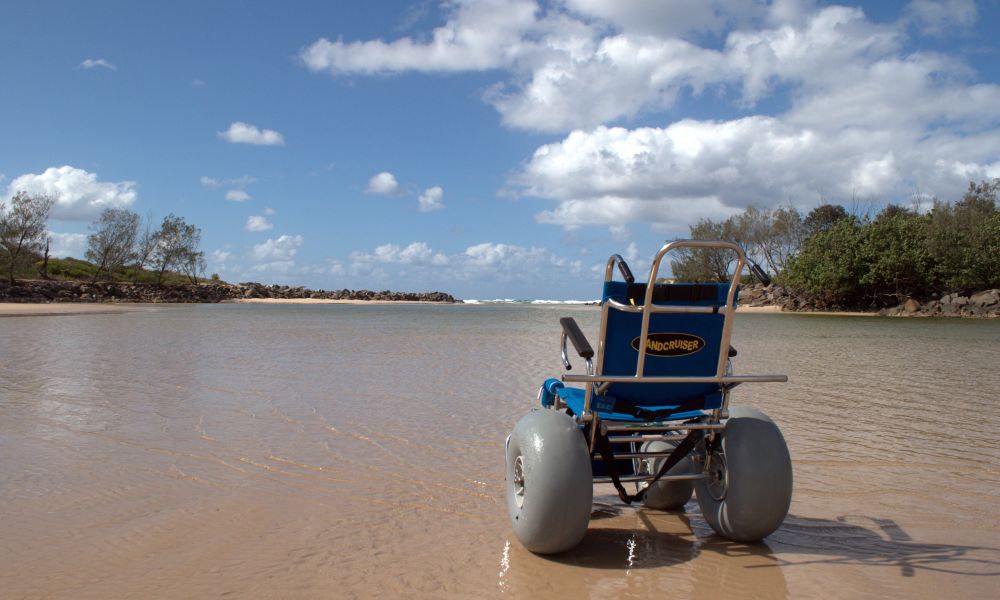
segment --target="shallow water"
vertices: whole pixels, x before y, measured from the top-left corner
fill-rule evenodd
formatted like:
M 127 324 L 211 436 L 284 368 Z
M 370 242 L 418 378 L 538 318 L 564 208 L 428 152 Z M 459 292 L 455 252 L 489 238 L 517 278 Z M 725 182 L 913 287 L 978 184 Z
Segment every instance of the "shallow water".
M 561 371 L 557 317 L 572 314 L 595 340 L 598 309 L 573 306 L 280 306 L 222 305 L 166 308 L 147 313 L 0 319 L 0 596 L 5 598 L 350 597 L 563 597 L 635 597 L 668 592 L 674 597 L 990 597 L 1000 591 L 1000 369 L 1000 322 L 741 314 L 734 333 L 738 373 L 788 373 L 790 383 L 744 385 L 733 399 L 766 410 L 785 432 L 795 465 L 795 492 L 790 515 L 783 527 L 759 545 L 734 544 L 714 537 L 691 501 L 682 515 L 624 507 L 608 485 L 597 488 L 591 527 L 580 548 L 556 558 L 541 558 L 523 550 L 511 533 L 503 500 L 503 439 L 519 417 L 532 408 L 540 381 Z

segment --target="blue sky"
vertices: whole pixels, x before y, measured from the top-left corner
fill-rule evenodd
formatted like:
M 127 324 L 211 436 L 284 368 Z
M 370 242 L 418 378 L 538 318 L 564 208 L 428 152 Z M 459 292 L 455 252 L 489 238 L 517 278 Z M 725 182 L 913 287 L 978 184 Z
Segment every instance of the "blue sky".
M 5 2 L 0 10 L 0 191 L 6 198 L 19 189 L 52 195 L 58 200 L 50 227 L 58 253 L 82 256 L 88 224 L 107 206 L 125 206 L 157 220 L 173 212 L 200 226 L 209 269 L 230 281 L 252 280 L 333 289 L 444 290 L 465 298 L 596 298 L 604 261 L 611 252 L 624 253 L 641 272 L 663 240 L 682 237 L 698 218 L 723 218 L 752 204 L 810 209 L 825 201 L 875 204 L 958 198 L 969 180 L 1000 177 L 1000 59 L 995 35 L 1000 21 L 998 2 L 962 0 L 834 4 L 804 1 L 690 0 L 656 3 L 637 0 L 487 1 L 473 2 Z

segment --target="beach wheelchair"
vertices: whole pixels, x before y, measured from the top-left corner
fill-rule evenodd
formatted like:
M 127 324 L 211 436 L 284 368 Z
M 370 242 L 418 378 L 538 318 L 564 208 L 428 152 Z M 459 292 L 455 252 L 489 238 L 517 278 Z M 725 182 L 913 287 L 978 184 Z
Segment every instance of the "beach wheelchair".
M 732 358 L 737 355 L 730 342 L 741 274 L 748 258 L 737 244 L 718 241 L 683 240 L 666 243 L 654 256 L 647 284 L 637 283 L 621 255 L 611 255 L 606 265 L 601 306 L 600 337 L 596 354 L 573 318 L 560 318 L 562 362 L 570 370 L 567 339 L 586 364 L 586 374 L 569 374 L 546 380 L 539 391 L 540 407 L 520 418 L 506 442 L 506 501 L 514 534 L 525 548 L 540 555 L 562 552 L 577 546 L 586 533 L 591 515 L 594 484 L 613 484 L 624 503 L 643 502 L 648 509 L 680 510 L 694 493 L 704 518 L 717 534 L 737 542 L 756 542 L 778 529 L 788 512 L 792 491 L 792 470 L 789 452 L 780 430 L 768 416 L 754 408 L 729 406 L 731 391 L 744 382 L 787 382 L 785 375 L 733 375 Z M 668 253 L 678 250 L 735 252 L 737 267 L 730 282 L 691 284 L 656 283 L 661 262 Z M 751 262 L 753 274 L 766 279 L 760 268 Z M 616 266 L 625 281 L 612 280 Z M 635 484 L 635 493 L 628 493 L 625 484 Z M 583 388 L 569 387 L 565 383 L 585 384 Z

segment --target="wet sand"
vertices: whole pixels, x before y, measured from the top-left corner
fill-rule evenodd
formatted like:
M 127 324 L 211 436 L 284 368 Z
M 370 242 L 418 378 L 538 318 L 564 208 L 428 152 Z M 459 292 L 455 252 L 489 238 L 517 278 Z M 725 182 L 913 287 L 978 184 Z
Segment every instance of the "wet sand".
M 291 299 L 269 298 L 253 298 L 251 299 L 240 299 L 232 301 L 232 303 L 247 304 L 303 305 L 343 304 L 350 305 L 392 305 L 396 304 L 405 305 L 430 304 L 447 305 L 448 303 L 425 301 L 381 300 L 334 299 L 327 299 L 301 298 Z
M 0 317 L 37 316 L 56 316 L 98 314 L 114 314 L 137 311 L 150 310 L 153 305 L 106 303 L 0 303 Z
M 503 439 L 518 418 L 534 406 L 537 387 L 545 377 L 560 374 L 558 316 L 574 315 L 593 342 L 598 311 L 595 307 L 257 305 L 187 305 L 149 312 L 0 321 L 0 596 L 7 598 L 331 598 L 404 597 L 437 598 L 691 597 L 696 598 L 992 598 L 1000 585 L 1000 421 L 999 322 L 939 319 L 871 319 L 746 315 L 736 322 L 737 373 L 788 372 L 790 383 L 741 386 L 733 401 L 760 407 L 782 426 L 794 460 L 796 491 L 784 526 L 760 544 L 736 544 L 713 536 L 693 500 L 678 514 L 620 505 L 609 485 L 597 488 L 590 530 L 580 547 L 559 557 L 537 557 L 523 550 L 511 533 L 503 500 Z
M 829 316 L 870 317 L 874 317 L 879 316 L 877 312 L 832 311 L 785 311 L 779 306 L 737 306 L 738 314 L 775 314 L 798 315 Z

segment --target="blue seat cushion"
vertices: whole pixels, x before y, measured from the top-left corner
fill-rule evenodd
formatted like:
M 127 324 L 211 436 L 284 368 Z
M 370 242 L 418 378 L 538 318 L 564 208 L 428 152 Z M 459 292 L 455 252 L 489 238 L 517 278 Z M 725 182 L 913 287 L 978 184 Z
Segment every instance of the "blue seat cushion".
M 630 414 L 616 411 L 616 399 L 610 396 L 595 396 L 592 400 L 591 409 L 598 414 L 602 420 L 630 422 L 643 422 L 645 421 Z M 585 400 L 585 390 L 580 388 L 561 387 L 553 390 L 574 414 L 582 414 Z M 722 404 L 722 392 L 715 392 L 705 396 L 705 410 L 720 408 Z M 667 420 L 685 420 L 702 416 L 702 411 L 696 410 L 672 415 Z M 644 404 L 644 409 L 653 411 L 674 408 L 681 404 L 650 405 Z

